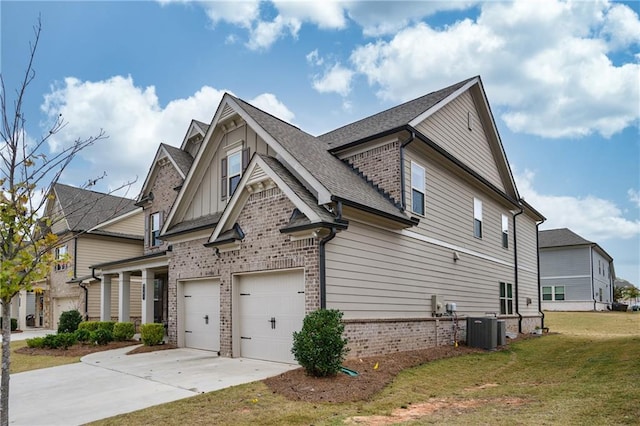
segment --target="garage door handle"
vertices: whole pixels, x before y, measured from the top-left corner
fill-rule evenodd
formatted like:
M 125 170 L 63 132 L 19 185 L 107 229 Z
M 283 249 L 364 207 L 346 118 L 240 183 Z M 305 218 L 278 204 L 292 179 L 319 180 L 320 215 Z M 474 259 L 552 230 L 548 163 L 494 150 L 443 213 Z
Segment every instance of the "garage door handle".
M 202 318 L 205 320 L 205 324 L 208 324 L 209 322 L 209 317 L 210 316 L 206 315 Z
M 271 323 L 271 328 L 274 329 L 276 328 L 276 321 L 275 317 L 273 317 L 269 320 L 267 321 Z
M 192 333 L 192 331 L 185 330 L 185 333 Z

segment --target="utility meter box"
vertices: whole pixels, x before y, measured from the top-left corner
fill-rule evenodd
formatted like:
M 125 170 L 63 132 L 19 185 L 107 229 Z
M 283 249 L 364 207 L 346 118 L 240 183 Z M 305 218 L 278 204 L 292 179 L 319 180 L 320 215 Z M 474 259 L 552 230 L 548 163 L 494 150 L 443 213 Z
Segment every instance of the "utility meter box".
M 446 304 L 446 311 L 449 313 L 453 313 L 457 311 L 457 307 L 456 303 L 451 302 Z
M 496 317 L 467 317 L 467 346 L 481 348 L 488 350 L 493 350 L 497 348 L 498 332 L 498 322 Z
M 432 315 L 435 316 L 442 316 L 445 312 L 445 305 L 443 301 L 441 296 L 437 295 L 432 295 L 431 301 L 432 307 Z

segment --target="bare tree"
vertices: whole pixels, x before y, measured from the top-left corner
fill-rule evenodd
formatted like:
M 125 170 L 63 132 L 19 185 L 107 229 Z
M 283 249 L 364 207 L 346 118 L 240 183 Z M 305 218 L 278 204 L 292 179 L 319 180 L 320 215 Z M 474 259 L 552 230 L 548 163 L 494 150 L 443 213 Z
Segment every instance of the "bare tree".
M 45 277 L 53 261 L 52 249 L 62 241 L 50 231 L 54 221 L 61 218 L 41 217 L 41 213 L 52 194 L 51 188 L 56 184 L 62 173 L 79 152 L 106 137 L 103 129 L 95 136 L 78 140 L 56 153 L 45 155 L 47 141 L 65 128 L 65 122 L 61 114 L 50 126 L 43 136 L 35 140 L 27 137 L 23 107 L 28 88 L 35 77 L 33 64 L 42 28 L 40 18 L 33 29 L 34 37 L 29 46 L 29 60 L 23 77 L 15 91 L 15 99 L 8 102 L 4 78 L 0 73 L 0 109 L 1 115 L 0 134 L 2 138 L 0 145 L 0 305 L 2 309 L 2 363 L 0 387 L 0 426 L 9 425 L 9 401 L 11 321 L 11 300 L 22 290 L 31 290 L 33 283 Z M 92 186 L 105 175 L 96 179 L 88 180 L 84 187 Z M 131 185 L 127 183 L 120 188 Z

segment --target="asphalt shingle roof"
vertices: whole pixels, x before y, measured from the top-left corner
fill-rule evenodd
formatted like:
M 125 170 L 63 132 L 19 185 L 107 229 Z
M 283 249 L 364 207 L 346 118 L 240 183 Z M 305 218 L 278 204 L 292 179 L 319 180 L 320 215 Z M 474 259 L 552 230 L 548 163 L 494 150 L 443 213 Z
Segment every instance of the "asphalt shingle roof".
M 66 219 L 70 230 L 78 232 L 89 230 L 99 224 L 136 209 L 135 200 L 102 193 L 90 190 L 75 187 L 59 183 L 56 183 L 53 188 L 57 201 L 62 209 L 62 213 Z
M 194 160 L 192 156 L 187 152 L 183 150 L 170 145 L 165 144 L 161 144 L 164 148 L 167 153 L 175 162 L 185 177 L 187 175 L 192 165 Z
M 352 168 L 328 152 L 328 145 L 315 137 L 233 96 L 229 95 L 269 134 L 279 143 L 334 196 L 365 206 L 399 219 L 407 221 L 408 217 L 402 213 L 400 209 L 371 184 L 358 175 Z
M 585 239 L 566 228 L 546 230 L 539 231 L 538 237 L 539 243 L 539 248 L 545 248 L 582 245 L 590 245 L 595 243 Z
M 319 136 L 317 138 L 328 145 L 329 149 L 335 149 L 347 144 L 364 139 L 371 136 L 395 129 L 407 124 L 424 112 L 430 109 L 470 81 L 477 77 L 473 77 L 437 91 L 436 91 L 381 112 L 344 126 Z

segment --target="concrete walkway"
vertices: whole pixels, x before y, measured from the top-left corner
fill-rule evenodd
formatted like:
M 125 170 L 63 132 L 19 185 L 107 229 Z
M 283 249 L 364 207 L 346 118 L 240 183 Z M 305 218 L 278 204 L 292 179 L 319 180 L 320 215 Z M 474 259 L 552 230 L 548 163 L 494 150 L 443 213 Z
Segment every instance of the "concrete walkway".
M 83 357 L 81 363 L 15 374 L 11 375 L 10 394 L 10 423 L 16 425 L 77 425 L 152 406 L 193 396 L 198 394 L 267 378 L 298 367 L 294 365 L 238 358 L 222 358 L 211 352 L 184 348 L 132 355 L 124 355 L 134 347 L 94 353 Z
M 36 337 L 43 337 L 48 334 L 56 334 L 55 330 L 46 329 L 38 328 L 28 328 L 21 332 L 13 332 L 11 335 L 11 341 L 15 341 L 24 340 Z M 2 336 L 0 332 L 0 343 L 2 340 Z

